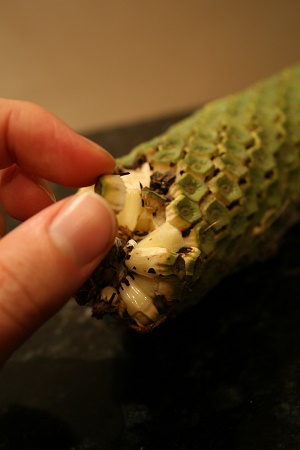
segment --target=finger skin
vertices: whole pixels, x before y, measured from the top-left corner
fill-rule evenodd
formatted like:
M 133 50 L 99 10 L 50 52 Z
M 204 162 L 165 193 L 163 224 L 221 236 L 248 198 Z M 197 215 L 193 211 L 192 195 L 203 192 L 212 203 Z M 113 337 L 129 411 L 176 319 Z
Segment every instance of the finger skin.
M 39 211 L 55 202 L 55 198 L 52 192 L 48 182 L 40 177 L 30 175 L 23 172 L 18 166 L 14 165 L 4 170 L 0 171 L 0 202 L 8 215 L 22 222 Z
M 45 180 L 49 180 L 66 186 L 79 187 L 93 184 L 100 174 L 111 173 L 115 166 L 114 159 L 104 149 L 80 136 L 51 114 L 32 103 L 0 99 L 0 202 L 9 214 L 21 220 L 29 219 L 0 240 L 0 366 L 17 347 L 36 329 L 62 306 L 79 287 L 103 258 L 113 242 L 116 229 L 116 219 L 108 205 L 97 194 L 85 194 L 91 197 L 74 196 L 54 204 L 49 186 Z M 0 211 L 0 235 L 4 234 L 5 225 Z
M 81 194 L 88 197 L 78 205 L 79 194 L 63 200 L 45 209 L 25 222 L 0 240 L 0 365 L 10 356 L 13 351 L 43 323 L 63 306 L 63 305 L 80 286 L 102 259 L 113 243 L 116 230 L 116 221 L 113 213 L 101 198 L 95 194 Z M 60 217 L 72 220 L 69 228 L 75 227 L 73 239 L 78 239 L 75 246 L 58 245 L 50 231 Z M 84 259 L 76 256 L 85 251 Z M 87 256 L 85 247 L 89 247 Z
M 14 100 L 0 99 L 0 170 L 8 167 L 15 163 L 27 173 L 34 174 L 54 182 L 68 186 L 78 187 L 93 184 L 99 174 L 110 173 L 114 170 L 115 164 L 114 159 L 101 147 L 79 135 L 50 113 L 35 104 Z

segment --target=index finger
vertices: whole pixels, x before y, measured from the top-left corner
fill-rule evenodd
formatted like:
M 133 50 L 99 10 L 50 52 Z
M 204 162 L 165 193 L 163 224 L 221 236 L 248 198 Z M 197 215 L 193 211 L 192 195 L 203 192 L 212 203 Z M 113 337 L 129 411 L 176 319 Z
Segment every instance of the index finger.
M 42 108 L 32 103 L 14 100 L 0 99 L 0 168 L 5 168 L 15 163 L 25 171 L 63 185 L 77 187 L 92 184 L 100 174 L 113 172 L 115 165 L 113 157 L 101 147 L 76 133 L 60 120 Z

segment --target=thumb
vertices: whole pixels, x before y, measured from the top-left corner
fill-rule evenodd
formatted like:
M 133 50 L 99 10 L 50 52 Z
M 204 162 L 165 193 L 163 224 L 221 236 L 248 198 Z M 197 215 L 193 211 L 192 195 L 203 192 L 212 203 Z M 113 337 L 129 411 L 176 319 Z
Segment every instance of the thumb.
M 113 243 L 116 231 L 116 220 L 114 214 L 106 202 L 96 194 L 88 192 L 65 199 L 45 209 L 25 222 L 0 240 L 0 366 L 15 349 L 35 330 L 61 307 L 79 287 L 103 258 Z

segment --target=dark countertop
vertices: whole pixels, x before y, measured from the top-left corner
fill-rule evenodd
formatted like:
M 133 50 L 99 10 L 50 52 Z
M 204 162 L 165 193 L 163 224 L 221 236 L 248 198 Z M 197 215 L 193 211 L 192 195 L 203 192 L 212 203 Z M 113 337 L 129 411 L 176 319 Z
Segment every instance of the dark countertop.
M 215 289 L 197 306 L 187 311 L 176 320 L 170 320 L 147 335 L 138 335 L 123 324 L 109 318 L 99 322 L 90 318 L 88 309 L 80 307 L 72 300 L 16 353 L 0 372 L 0 450 L 106 450 L 110 449 L 131 450 L 199 450 L 296 450 L 300 449 L 300 242 L 300 226 L 296 226 L 286 235 L 276 256 L 265 263 L 256 265 L 228 278 Z M 158 134 L 180 116 L 88 134 L 117 156 L 119 149 L 126 152 L 136 144 Z M 55 187 L 58 198 L 67 195 L 71 190 Z

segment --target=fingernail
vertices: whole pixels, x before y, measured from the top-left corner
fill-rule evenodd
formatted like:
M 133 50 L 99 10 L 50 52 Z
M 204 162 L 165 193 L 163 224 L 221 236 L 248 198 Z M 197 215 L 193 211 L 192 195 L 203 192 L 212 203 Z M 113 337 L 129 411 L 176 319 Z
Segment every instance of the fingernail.
M 31 178 L 34 183 L 45 192 L 54 204 L 56 201 L 55 195 L 54 194 L 51 188 L 49 183 L 46 179 L 33 175 L 31 175 Z
M 57 247 L 59 248 L 75 261 L 78 265 L 82 267 L 108 251 L 114 240 L 116 232 L 116 220 L 113 212 L 103 199 L 97 194 L 90 192 L 85 193 L 75 196 L 67 202 L 54 219 L 49 229 L 50 236 Z
M 46 180 L 40 179 L 38 183 L 37 184 L 50 198 L 53 203 L 57 202 L 54 194 L 50 187 L 48 182 Z

